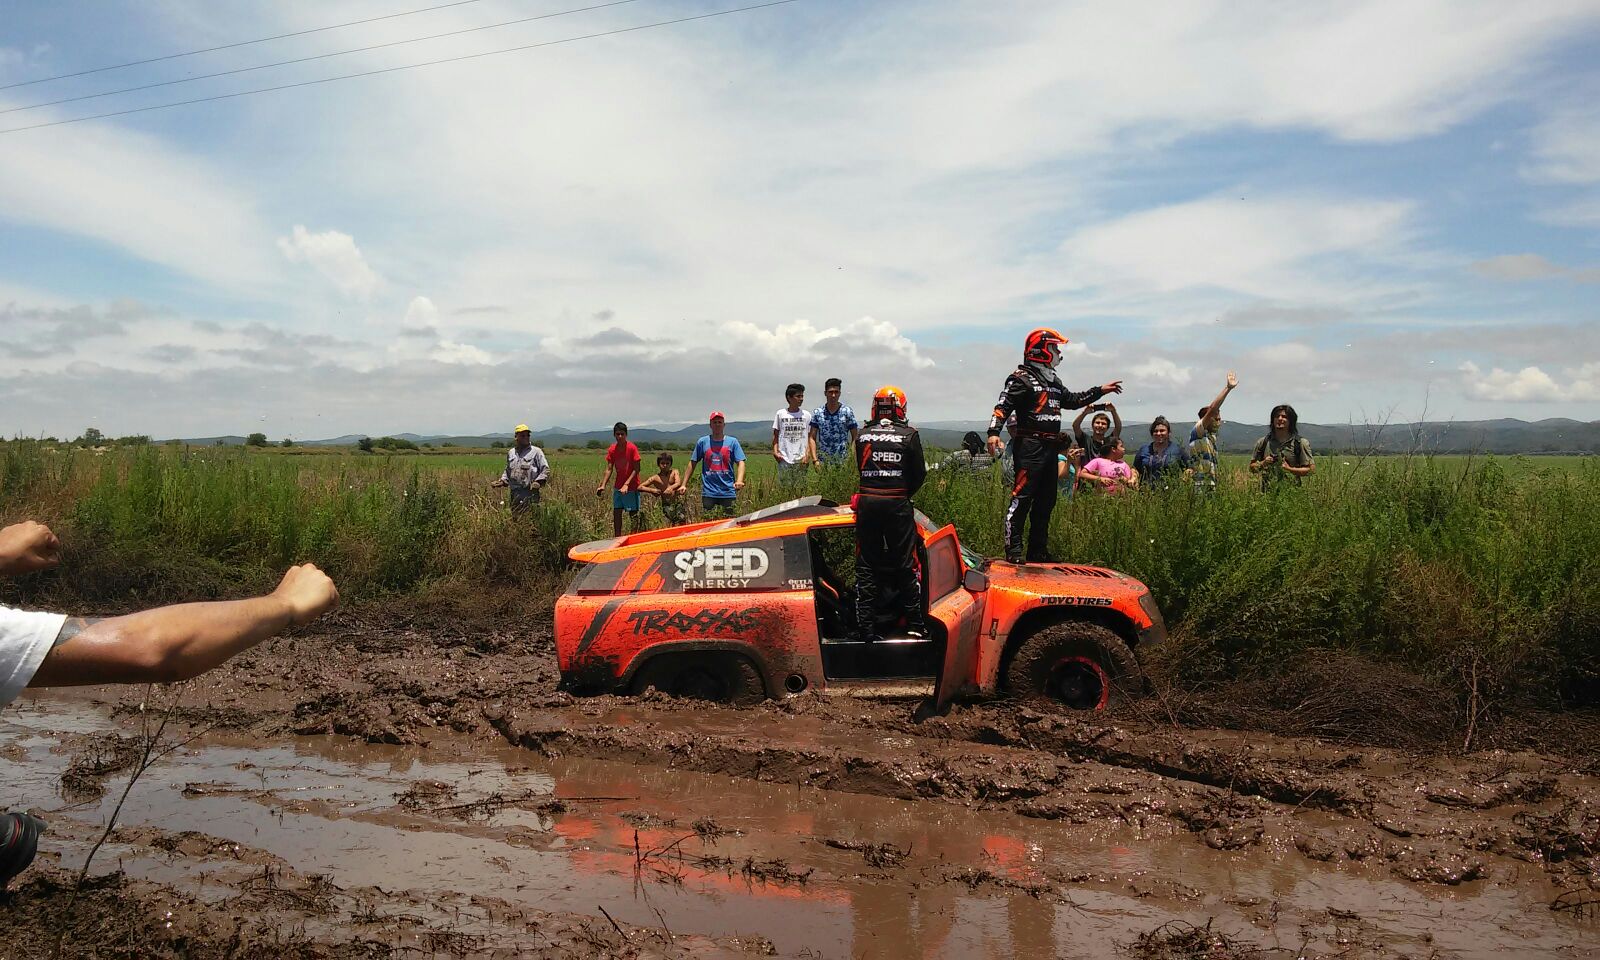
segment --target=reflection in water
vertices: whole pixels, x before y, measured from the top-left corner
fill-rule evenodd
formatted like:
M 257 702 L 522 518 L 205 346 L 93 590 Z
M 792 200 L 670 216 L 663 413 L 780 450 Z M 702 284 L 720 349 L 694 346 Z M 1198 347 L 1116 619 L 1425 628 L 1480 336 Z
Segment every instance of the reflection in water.
M 1553 921 L 1533 885 L 1478 886 L 1442 892 L 1270 850 L 1215 854 L 1185 835 L 1151 839 L 1122 824 L 1076 825 L 973 810 L 938 802 L 909 802 L 582 759 L 547 759 L 509 747 L 442 741 L 427 749 L 375 746 L 329 738 L 305 738 L 265 746 L 216 738 L 181 752 L 149 772 L 130 798 L 122 822 L 206 833 L 276 853 L 302 871 L 327 873 L 341 886 L 376 885 L 491 897 L 542 909 L 598 915 L 597 903 L 623 922 L 717 936 L 769 936 L 786 955 L 809 949 L 822 956 L 934 958 L 1100 954 L 1172 919 L 1202 924 L 1214 916 L 1226 929 L 1253 934 L 1250 897 L 1282 913 L 1286 938 L 1299 942 L 1299 928 L 1324 929 L 1330 905 L 1361 914 L 1368 933 L 1383 942 L 1489 957 L 1506 949 L 1547 952 L 1584 943 L 1582 932 Z M 38 699 L 35 707 L 1 713 L 0 802 L 50 807 L 67 754 L 51 752 L 59 732 L 115 729 L 114 724 L 75 704 Z M 449 806 L 493 796 L 551 795 L 568 798 L 566 812 L 547 815 L 510 805 L 472 819 L 400 805 L 396 798 L 420 780 L 439 780 L 456 789 Z M 859 851 L 825 846 L 824 840 L 892 845 L 912 853 L 900 866 L 872 867 Z M 91 824 L 102 822 L 120 790 L 99 803 L 55 813 Z M 1162 882 L 1202 892 L 1194 904 L 1163 891 Z M 207 865 L 163 865 L 163 880 Z

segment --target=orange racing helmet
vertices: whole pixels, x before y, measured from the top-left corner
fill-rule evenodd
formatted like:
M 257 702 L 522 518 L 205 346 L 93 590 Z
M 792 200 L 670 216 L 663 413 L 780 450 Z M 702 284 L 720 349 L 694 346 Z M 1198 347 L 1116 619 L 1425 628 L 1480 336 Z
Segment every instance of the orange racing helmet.
M 1052 328 L 1038 328 L 1029 333 L 1025 342 L 1024 359 L 1052 367 L 1058 364 L 1062 354 L 1061 347 L 1068 343 L 1068 339 Z
M 876 391 L 872 399 L 872 416 L 874 420 L 884 417 L 900 420 L 904 420 L 906 416 L 907 402 L 906 393 L 896 386 L 886 385 Z

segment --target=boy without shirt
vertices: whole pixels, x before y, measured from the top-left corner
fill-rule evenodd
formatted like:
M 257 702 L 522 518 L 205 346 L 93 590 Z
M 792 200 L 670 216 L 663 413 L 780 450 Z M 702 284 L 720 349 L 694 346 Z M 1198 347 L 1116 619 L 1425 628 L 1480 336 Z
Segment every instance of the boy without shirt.
M 687 522 L 686 505 L 684 495 L 688 489 L 678 470 L 673 467 L 673 458 L 670 453 L 660 452 L 656 459 L 658 472 L 644 479 L 639 488 L 640 492 L 650 494 L 659 498 L 662 514 L 668 525 L 676 526 Z

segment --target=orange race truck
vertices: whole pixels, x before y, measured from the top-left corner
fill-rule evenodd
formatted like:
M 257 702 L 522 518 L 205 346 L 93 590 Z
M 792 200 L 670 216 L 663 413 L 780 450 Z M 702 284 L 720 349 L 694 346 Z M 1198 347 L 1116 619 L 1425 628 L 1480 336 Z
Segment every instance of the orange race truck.
M 933 695 L 938 707 L 964 696 L 1005 694 L 1077 709 L 1100 709 L 1118 695 L 1140 691 L 1145 681 L 1134 654 L 1165 638 L 1165 623 L 1145 584 L 1114 570 L 1060 563 L 1021 565 L 979 557 L 960 546 L 954 526 L 937 527 L 917 512 L 929 637 L 919 640 L 853 641 L 854 512 L 813 495 L 732 519 L 697 523 L 582 544 L 568 553 L 580 568 L 556 606 L 555 635 L 563 686 L 576 693 L 639 693 L 652 686 L 667 694 L 746 703 L 810 690 L 826 694 Z

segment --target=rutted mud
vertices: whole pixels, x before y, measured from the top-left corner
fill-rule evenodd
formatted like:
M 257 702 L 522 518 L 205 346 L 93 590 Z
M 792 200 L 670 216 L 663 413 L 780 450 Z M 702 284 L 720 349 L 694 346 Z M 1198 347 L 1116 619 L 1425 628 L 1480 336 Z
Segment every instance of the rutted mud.
M 898 957 L 1174 955 L 1200 941 L 1295 955 L 1385 956 L 1597 955 L 1600 860 L 1600 792 L 1590 774 L 1554 757 L 1498 753 L 1432 760 L 1252 735 L 1056 717 L 999 705 L 958 707 L 949 717 L 913 724 L 906 704 L 803 698 L 747 710 L 702 708 L 660 698 L 575 700 L 556 692 L 549 652 L 513 638 L 438 633 L 379 633 L 280 640 L 184 692 L 178 717 L 214 729 L 146 773 L 123 807 L 122 827 L 95 859 L 97 875 L 122 863 L 128 878 L 84 903 L 180 904 L 190 944 L 222 943 L 228 909 L 259 921 L 243 942 L 267 945 L 268 930 L 295 930 L 325 955 L 384 955 L 379 951 L 562 956 L 707 955 L 775 950 L 783 955 Z M 0 716 L 0 800 L 41 810 L 51 821 L 40 878 L 21 890 L 22 914 L 44 924 L 119 795 L 127 773 L 71 780 L 71 801 L 60 779 L 75 760 L 116 761 L 114 741 L 83 738 L 136 729 L 130 700 L 98 709 L 85 699 L 34 698 Z

